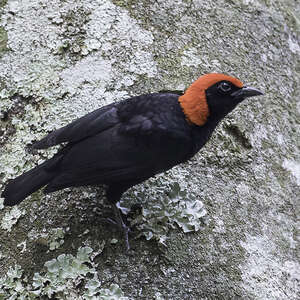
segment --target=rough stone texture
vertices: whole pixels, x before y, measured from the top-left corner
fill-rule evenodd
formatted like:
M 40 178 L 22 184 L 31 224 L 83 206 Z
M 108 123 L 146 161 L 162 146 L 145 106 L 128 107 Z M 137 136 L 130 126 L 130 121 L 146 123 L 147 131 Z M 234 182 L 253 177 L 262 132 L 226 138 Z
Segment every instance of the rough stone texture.
M 141 202 L 150 209 L 158 197 L 167 197 L 161 187 L 168 193 L 174 184 L 203 202 L 208 214 L 209 223 L 199 232 L 186 234 L 175 228 L 165 233 L 168 237 L 165 248 L 160 248 L 154 240 L 134 239 L 132 255 L 125 255 L 117 233 L 101 222 L 97 210 L 97 200 L 104 192 L 89 188 L 68 190 L 45 196 L 39 191 L 16 208 L 3 208 L 0 212 L 0 276 L 5 275 L 10 266 L 20 265 L 30 280 L 34 272 L 42 272 L 44 263 L 63 253 L 76 254 L 79 247 L 86 245 L 97 251 L 106 243 L 102 253 L 96 257 L 99 278 L 104 288 L 111 283 L 117 283 L 129 299 L 300 299 L 300 270 L 297 235 L 297 218 L 299 214 L 300 182 L 299 124 L 300 56 L 300 7 L 298 1 L 262 0 L 146 0 L 97 0 L 51 0 L 1 1 L 0 46 L 0 191 L 6 181 L 51 155 L 55 150 L 29 154 L 25 146 L 49 132 L 98 107 L 129 96 L 166 89 L 183 89 L 201 74 L 208 72 L 225 72 L 236 76 L 246 83 L 265 91 L 265 96 L 246 101 L 221 124 L 206 147 L 189 162 L 134 188 L 125 195 L 126 202 Z

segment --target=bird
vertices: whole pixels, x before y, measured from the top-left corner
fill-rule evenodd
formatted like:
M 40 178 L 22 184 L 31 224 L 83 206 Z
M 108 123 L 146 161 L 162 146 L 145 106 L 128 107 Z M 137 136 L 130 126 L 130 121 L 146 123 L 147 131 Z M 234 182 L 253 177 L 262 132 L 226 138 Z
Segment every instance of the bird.
M 155 175 L 166 171 L 179 164 L 186 162 L 196 154 L 206 143 L 221 120 L 246 98 L 263 95 L 261 91 L 255 88 L 246 86 L 236 77 L 220 73 L 209 73 L 201 76 L 188 87 L 184 93 L 166 91 L 141 95 L 115 102 L 95 110 L 63 127 L 53 131 L 31 146 L 35 149 L 45 149 L 56 145 L 63 144 L 60 150 L 51 158 L 36 167 L 9 181 L 1 195 L 5 206 L 14 206 L 36 191 L 45 186 L 44 193 L 49 193 L 71 187 L 106 185 L 106 198 L 112 206 L 117 224 L 124 234 L 126 249 L 130 249 L 128 238 L 129 229 L 123 220 L 120 210 L 117 205 L 125 191 Z

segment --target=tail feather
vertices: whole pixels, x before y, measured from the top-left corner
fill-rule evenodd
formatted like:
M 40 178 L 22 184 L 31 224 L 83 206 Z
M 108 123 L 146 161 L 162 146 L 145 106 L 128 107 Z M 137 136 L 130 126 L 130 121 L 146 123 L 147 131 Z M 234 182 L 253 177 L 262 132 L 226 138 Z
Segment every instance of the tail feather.
M 10 181 L 9 182 L 4 190 L 1 195 L 4 199 L 4 205 L 11 206 L 18 204 L 28 196 L 47 184 L 56 176 L 56 172 L 49 170 L 49 166 L 53 164 L 53 158 L 47 161 Z

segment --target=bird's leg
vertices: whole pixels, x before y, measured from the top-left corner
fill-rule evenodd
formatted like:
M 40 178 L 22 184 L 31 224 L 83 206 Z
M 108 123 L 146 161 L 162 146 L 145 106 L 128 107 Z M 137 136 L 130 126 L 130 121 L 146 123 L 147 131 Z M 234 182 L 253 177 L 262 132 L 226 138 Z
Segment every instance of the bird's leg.
M 116 223 L 123 234 L 125 239 L 126 248 L 127 252 L 130 248 L 130 246 L 128 236 L 130 229 L 124 222 L 119 208 L 117 204 L 121 197 L 123 192 L 127 189 L 119 185 L 117 186 L 109 186 L 106 193 L 108 201 L 112 206 L 115 217 L 115 222 L 111 220 L 109 220 L 113 222 L 111 223 Z
M 121 214 L 119 209 L 116 204 L 112 204 L 113 210 L 116 220 L 117 223 L 123 234 L 125 239 L 126 249 L 128 251 L 130 250 L 130 246 L 129 241 L 128 234 L 130 230 L 130 229 L 124 222 Z

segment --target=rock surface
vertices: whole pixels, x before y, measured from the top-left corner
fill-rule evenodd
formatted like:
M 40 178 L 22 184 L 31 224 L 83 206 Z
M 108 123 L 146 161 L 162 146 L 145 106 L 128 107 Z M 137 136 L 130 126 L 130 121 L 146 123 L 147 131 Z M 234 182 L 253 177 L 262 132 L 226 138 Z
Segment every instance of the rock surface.
M 103 197 L 103 189 L 86 188 L 67 190 L 45 196 L 38 191 L 16 208 L 3 208 L 0 201 L 0 299 L 10 296 L 34 298 L 55 296 L 59 299 L 170 299 L 299 299 L 300 264 L 297 249 L 297 217 L 299 213 L 300 185 L 300 138 L 299 134 L 300 96 L 300 6 L 298 1 L 262 0 L 127 0 L 65 0 L 9 0 L 0 2 L 0 192 L 5 182 L 52 155 L 56 149 L 32 154 L 26 146 L 47 133 L 101 106 L 134 95 L 168 89 L 183 89 L 204 72 L 223 72 L 236 76 L 246 83 L 265 91 L 265 96 L 247 100 L 223 121 L 206 147 L 190 161 L 131 189 L 124 197 L 124 206 L 142 202 L 144 210 L 135 220 L 138 224 L 134 235 L 146 236 L 132 241 L 133 252 L 126 255 L 119 235 L 109 226 L 102 222 L 98 207 Z M 201 216 L 200 223 L 195 222 L 194 216 Z M 196 202 L 198 206 L 192 209 L 190 204 Z

